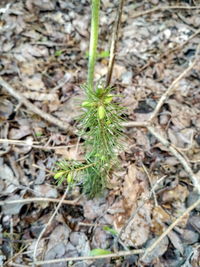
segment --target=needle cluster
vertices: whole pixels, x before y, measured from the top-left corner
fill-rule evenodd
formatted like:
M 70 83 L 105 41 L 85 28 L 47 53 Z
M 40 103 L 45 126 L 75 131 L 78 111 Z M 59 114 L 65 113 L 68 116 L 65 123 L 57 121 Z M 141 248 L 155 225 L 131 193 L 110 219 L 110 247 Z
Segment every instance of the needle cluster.
M 113 99 L 115 95 L 111 94 L 111 88 L 105 88 L 102 86 L 97 85 L 96 90 L 92 91 L 87 91 L 87 99 L 81 104 L 84 109 L 84 113 L 80 118 L 81 129 L 81 134 L 85 140 L 85 144 L 87 149 L 86 156 L 86 162 L 95 164 L 92 167 L 87 169 L 87 175 L 84 182 L 84 190 L 87 194 L 92 195 L 102 191 L 102 190 L 106 184 L 106 181 L 111 168 L 114 166 L 117 160 L 116 151 L 120 148 L 120 144 L 119 140 L 122 135 L 122 125 L 121 127 L 122 119 L 121 117 L 122 109 Z

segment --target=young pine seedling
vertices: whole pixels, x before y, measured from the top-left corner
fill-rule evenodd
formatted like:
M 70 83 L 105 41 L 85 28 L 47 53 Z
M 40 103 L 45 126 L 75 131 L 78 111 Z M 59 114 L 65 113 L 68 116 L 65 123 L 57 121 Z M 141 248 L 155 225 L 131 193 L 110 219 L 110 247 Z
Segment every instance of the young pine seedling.
M 92 0 L 91 8 L 92 12 L 91 27 L 88 71 L 87 84 L 83 87 L 86 97 L 82 104 L 83 112 L 79 119 L 80 129 L 81 127 L 80 134 L 85 141 L 86 154 L 85 157 L 85 162 L 67 161 L 63 161 L 57 164 L 58 167 L 54 176 L 60 185 L 65 179 L 70 187 L 71 186 L 81 183 L 83 187 L 83 191 L 90 197 L 92 198 L 100 194 L 105 187 L 108 180 L 109 173 L 116 163 L 117 161 L 117 152 L 120 147 L 120 138 L 122 135 L 122 125 L 121 127 L 122 120 L 121 116 L 122 112 L 122 108 L 116 103 L 113 101 L 115 96 L 112 92 L 111 87 L 98 83 L 94 84 L 94 77 L 95 65 L 98 54 L 97 53 L 98 36 L 99 20 L 100 0 Z

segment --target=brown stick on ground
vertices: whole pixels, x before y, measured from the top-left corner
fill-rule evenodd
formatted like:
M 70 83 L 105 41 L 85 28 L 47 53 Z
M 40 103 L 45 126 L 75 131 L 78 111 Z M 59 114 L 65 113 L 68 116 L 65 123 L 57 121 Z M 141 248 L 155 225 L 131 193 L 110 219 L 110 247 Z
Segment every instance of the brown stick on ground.
M 21 203 L 23 204 L 33 202 L 49 202 L 60 203 L 60 199 L 38 197 L 39 198 L 34 197 L 34 198 L 21 199 L 15 200 L 10 200 L 0 201 L 0 206 L 7 205 L 19 204 Z M 74 199 L 76 200 L 64 200 L 63 199 L 62 204 L 73 205 L 79 205 L 78 202 L 79 199 Z
M 113 30 L 111 43 L 110 52 L 110 57 L 109 61 L 108 70 L 107 74 L 105 87 L 108 87 L 110 83 L 112 75 L 115 58 L 115 56 L 117 44 L 119 32 L 119 30 L 121 19 L 124 2 L 124 0 L 120 0 L 119 6 L 118 8 L 116 21 L 114 26 L 114 30 Z
M 184 5 L 180 6 L 161 6 L 160 4 L 160 6 L 140 12 L 138 12 L 132 15 L 131 18 L 136 18 L 142 16 L 144 16 L 158 11 L 177 10 L 175 9 L 180 10 L 195 10 L 200 9 L 200 6 L 188 6 Z
M 0 86 L 1 86 L 11 95 L 15 98 L 17 99 L 23 104 L 31 111 L 38 115 L 45 120 L 59 127 L 60 129 L 65 130 L 69 132 L 72 132 L 72 127 L 66 122 L 64 122 L 45 112 L 41 110 L 24 97 L 21 93 L 17 91 L 11 86 L 1 77 L 0 78 Z
M 116 253 L 112 253 L 104 255 L 90 256 L 88 256 L 72 257 L 57 259 L 40 261 L 36 261 L 33 263 L 37 266 L 45 266 L 43 265 L 49 266 L 49 265 L 54 263 L 54 264 L 63 262 L 76 261 L 81 261 L 102 259 L 111 258 L 116 258 L 133 255 L 136 254 L 140 254 L 144 252 L 144 250 L 142 249 L 134 249 L 136 250 L 124 251 L 120 251 Z

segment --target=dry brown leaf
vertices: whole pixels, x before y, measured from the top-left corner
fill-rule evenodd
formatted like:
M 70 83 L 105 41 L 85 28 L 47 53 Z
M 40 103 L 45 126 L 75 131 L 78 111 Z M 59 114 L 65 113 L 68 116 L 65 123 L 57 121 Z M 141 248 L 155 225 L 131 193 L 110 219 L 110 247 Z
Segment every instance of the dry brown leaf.
M 33 62 L 32 60 L 30 64 L 30 62 L 26 62 L 26 61 L 21 63 L 20 66 L 20 70 L 22 74 L 22 78 L 23 77 L 26 79 L 27 76 L 30 77 L 33 75 L 34 75 L 35 71 L 35 67 L 37 66 L 38 62 L 39 61 L 35 60 Z
M 176 146 L 177 147 L 188 149 L 191 148 L 191 147 L 193 143 L 194 130 L 190 128 L 186 128 L 179 130 L 175 127 L 171 127 L 173 128 L 169 128 L 168 131 L 169 138 L 172 144 Z
M 128 170 L 128 174 L 125 176 L 123 186 L 122 194 L 126 200 L 126 204 L 130 207 L 134 205 L 137 201 L 138 197 L 144 190 L 141 185 L 138 179 L 139 178 L 141 174 L 138 168 L 133 164 L 129 166 Z
M 102 216 L 105 211 L 105 204 L 101 205 L 101 201 L 102 201 L 101 199 L 87 200 L 85 198 L 84 204 L 83 202 L 84 216 L 87 220 L 93 220 L 98 217 Z
M 7 120 L 12 113 L 14 108 L 12 102 L 11 102 L 8 100 L 2 97 L 1 99 L 0 97 L 0 121 L 5 120 Z
M 115 214 L 114 219 L 114 225 L 116 230 L 119 231 L 124 225 L 130 217 L 134 212 L 138 204 L 138 199 L 143 197 L 147 194 L 148 190 L 148 185 L 146 182 L 144 173 L 140 169 L 133 164 L 128 167 L 128 173 L 125 177 L 125 181 L 124 181 L 122 190 L 123 200 L 121 200 L 121 208 L 122 210 Z M 121 237 L 124 243 L 130 246 L 139 246 L 145 243 L 148 239 L 149 234 L 150 230 L 151 219 L 150 217 L 152 206 L 150 203 L 145 203 L 143 207 L 141 208 L 133 219 L 133 221 L 129 223 Z
M 167 101 L 167 105 L 168 104 L 172 114 L 171 116 L 171 120 L 177 129 L 181 129 L 186 128 L 191 126 L 191 121 L 192 117 L 196 115 L 193 109 L 189 107 L 188 106 L 178 102 L 174 99 L 171 99 Z
M 162 198 L 163 202 L 168 202 L 179 201 L 184 202 L 188 196 L 189 194 L 189 192 L 186 186 L 184 186 L 179 184 L 174 188 L 172 189 L 167 191 L 167 190 L 163 192 Z
M 179 236 L 178 235 L 178 234 L 173 231 L 172 231 L 168 233 L 168 236 L 170 240 L 173 245 L 182 255 L 184 254 L 184 250 L 183 243 Z
M 37 91 L 41 91 L 45 89 L 45 86 L 42 80 L 42 75 L 40 74 L 35 74 L 34 76 L 30 76 L 30 77 L 27 76 L 23 77 L 22 82 L 23 80 L 23 85 L 29 89 L 32 90 Z
M 1 192 L 0 193 L 3 195 L 7 195 L 15 191 L 16 189 L 19 185 L 19 180 L 15 177 L 13 172 L 9 166 L 5 164 L 1 164 L 3 165 L 0 165 L 0 180 L 4 180 L 2 181 L 6 184 L 6 188 Z
M 156 206 L 153 210 L 152 216 L 152 220 L 151 229 L 155 235 L 161 235 L 162 233 L 165 229 L 165 224 L 163 223 L 170 223 L 171 221 L 171 216 L 160 206 Z
M 44 184 L 42 185 L 36 185 L 34 186 L 34 190 L 35 196 L 39 197 L 56 198 L 57 198 L 58 194 L 57 189 L 53 188 L 54 187 L 48 184 Z
M 129 246 L 140 246 L 144 244 L 148 239 L 150 231 L 150 229 L 149 225 L 145 219 L 139 214 L 137 215 L 136 215 L 132 223 L 127 227 L 125 231 L 122 235 L 121 238 L 126 245 Z
M 147 255 L 142 261 L 147 264 L 152 262 L 154 259 L 159 257 L 163 255 L 167 250 L 169 243 L 169 241 L 167 237 L 164 237 L 155 248 L 152 252 Z M 150 247 L 156 240 L 156 238 L 153 239 L 148 242 L 148 247 Z
M 56 154 L 61 155 L 67 160 L 80 160 L 80 161 L 85 159 L 84 156 L 83 151 L 83 147 L 79 147 L 73 146 L 75 147 L 65 148 L 56 148 L 55 151 Z

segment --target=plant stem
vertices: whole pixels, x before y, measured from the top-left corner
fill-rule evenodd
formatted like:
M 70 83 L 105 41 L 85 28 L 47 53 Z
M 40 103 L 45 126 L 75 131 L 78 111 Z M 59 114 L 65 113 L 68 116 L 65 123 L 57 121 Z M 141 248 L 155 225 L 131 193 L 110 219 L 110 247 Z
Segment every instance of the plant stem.
M 118 39 L 119 31 L 121 20 L 122 15 L 123 7 L 125 0 L 120 0 L 119 6 L 118 7 L 116 19 L 113 30 L 111 42 L 110 51 L 110 56 L 109 60 L 108 71 L 106 79 L 106 85 L 104 86 L 108 87 L 110 83 L 112 75 L 115 58 L 115 56 L 117 44 Z
M 99 16 L 100 4 L 100 0 L 92 0 L 92 8 L 91 6 L 92 12 L 91 24 L 90 43 L 89 54 L 88 73 L 88 77 L 87 81 L 88 89 L 90 92 L 94 90 L 93 86 L 94 80 L 94 70 L 96 61 L 97 53 L 98 34 L 99 24 Z
M 90 167 L 95 165 L 95 163 L 90 163 L 92 164 L 89 164 L 85 166 L 79 168 L 75 171 L 79 171 Z

